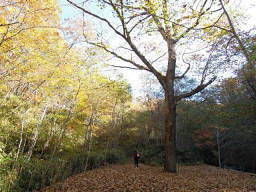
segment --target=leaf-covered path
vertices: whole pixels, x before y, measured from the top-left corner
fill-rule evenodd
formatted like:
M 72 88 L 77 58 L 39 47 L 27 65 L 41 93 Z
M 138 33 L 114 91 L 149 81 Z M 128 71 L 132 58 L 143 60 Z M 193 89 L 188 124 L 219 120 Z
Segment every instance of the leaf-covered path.
M 197 191 L 204 192 L 252 192 L 256 191 L 256 177 L 245 173 L 221 169 L 211 166 L 204 165 L 196 166 L 186 166 L 178 168 L 179 173 L 177 174 L 165 173 L 161 167 L 154 167 L 142 165 L 138 168 L 134 168 L 134 166 L 130 164 L 126 165 L 117 165 L 91 170 L 69 178 L 62 182 L 50 187 L 45 188 L 42 192 L 61 192 L 59 191 L 78 192 L 90 191 L 109 192 L 123 191 L 130 192 L 140 191 L 147 192 L 159 192 L 163 191 L 176 192 L 193 192 Z

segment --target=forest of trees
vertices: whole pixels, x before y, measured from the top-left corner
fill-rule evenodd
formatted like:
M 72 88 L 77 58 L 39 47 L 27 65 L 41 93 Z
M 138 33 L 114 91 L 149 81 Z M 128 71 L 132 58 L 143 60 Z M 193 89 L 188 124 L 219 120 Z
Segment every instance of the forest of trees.
M 0 191 L 29 191 L 38 190 L 75 174 L 101 166 L 117 163 L 124 163 L 131 160 L 135 148 L 141 153 L 141 162 L 152 165 L 161 165 L 169 172 L 176 172 L 177 164 L 195 164 L 204 163 L 221 167 L 256 173 L 256 37 L 255 29 L 244 31 L 238 23 L 246 20 L 242 13 L 230 5 L 229 1 L 215 0 L 195 0 L 172 3 L 168 1 L 147 0 L 143 1 L 129 0 L 106 0 L 76 1 L 66 0 L 64 5 L 81 12 L 69 19 L 62 20 L 62 6 L 58 0 L 2 0 L 0 4 L 0 179 Z M 142 70 L 145 75 L 141 80 L 144 84 L 142 97 L 134 98 L 132 87 L 116 68 L 126 68 L 130 70 Z

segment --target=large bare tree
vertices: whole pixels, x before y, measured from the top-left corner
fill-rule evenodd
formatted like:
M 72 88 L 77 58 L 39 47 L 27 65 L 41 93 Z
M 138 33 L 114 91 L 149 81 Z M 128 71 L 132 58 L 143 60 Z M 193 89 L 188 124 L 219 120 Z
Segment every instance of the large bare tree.
M 203 66 L 197 71 L 202 73 L 198 77 L 198 85 L 181 92 L 176 90 L 176 83 L 187 76 L 192 69 L 192 64 L 187 61 L 183 56 L 187 54 L 181 51 L 177 54 L 177 46 L 185 48 L 184 43 L 192 50 L 191 46 L 196 46 L 195 40 L 208 46 L 208 52 L 204 51 L 203 54 L 211 56 L 210 52 L 213 51 L 214 45 L 219 39 L 212 34 L 220 33 L 225 27 L 221 21 L 224 14 L 219 1 L 211 0 L 183 0 L 179 1 L 161 0 L 96 0 L 84 1 L 80 3 L 70 0 L 66 0 L 73 6 L 81 10 L 86 17 L 98 22 L 95 26 L 96 30 L 101 28 L 104 31 L 98 33 L 98 37 L 95 41 L 90 40 L 85 37 L 87 42 L 103 49 L 117 58 L 128 63 L 129 66 L 114 64 L 112 66 L 117 67 L 147 71 L 153 74 L 158 80 L 165 92 L 165 151 L 166 155 L 165 170 L 169 172 L 176 172 L 176 105 L 182 99 L 190 97 L 201 91 L 213 82 L 217 78 L 210 70 L 211 57 L 206 57 L 204 65 L 200 60 L 203 56 L 198 58 L 194 55 L 193 66 Z M 211 39 L 206 37 L 211 35 Z M 191 54 L 195 52 L 190 51 Z

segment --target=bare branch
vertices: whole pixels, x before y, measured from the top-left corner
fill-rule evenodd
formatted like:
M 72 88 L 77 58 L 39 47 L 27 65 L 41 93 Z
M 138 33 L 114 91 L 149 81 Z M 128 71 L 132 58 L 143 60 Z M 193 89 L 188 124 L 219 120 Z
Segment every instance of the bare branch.
M 147 15 L 147 12 L 143 12 L 139 14 L 135 14 L 130 17 L 127 17 L 130 19 L 125 23 L 128 24 L 134 19 L 137 17 L 145 15 Z
M 60 27 L 58 26 L 32 26 L 34 27 L 30 27 L 21 29 L 14 34 L 8 37 L 6 37 L 8 32 L 9 32 L 8 29 L 2 38 L 2 40 L 0 42 L 0 46 L 6 41 L 7 41 L 12 38 L 16 36 L 22 32 L 28 30 L 32 29 L 45 28 L 51 28 L 60 29 Z
M 16 22 L 12 23 L 0 24 L 0 27 L 13 25 L 16 24 L 20 23 L 19 22 Z
M 180 79 L 184 78 L 187 73 L 190 69 L 190 65 L 191 66 L 189 63 L 185 62 L 184 57 L 183 59 L 184 53 L 182 56 L 183 62 L 187 64 L 188 66 L 184 73 L 183 74 L 179 76 L 175 76 L 175 79 Z
M 124 38 L 124 35 L 115 29 L 116 28 L 112 25 L 111 24 L 108 20 L 97 15 L 93 13 L 88 11 L 82 7 L 77 5 L 78 4 L 76 4 L 69 0 L 67 0 L 70 4 L 74 6 L 87 14 L 88 14 L 106 23 L 115 33 Z
M 136 70 L 143 70 L 145 69 L 136 68 L 125 66 L 120 66 L 109 64 L 108 63 L 109 66 L 117 68 L 131 69 Z
M 161 85 L 165 85 L 164 78 L 160 72 L 158 72 L 146 58 L 137 48 L 133 43 L 129 35 L 128 34 L 127 41 L 128 43 L 132 49 L 144 64 L 148 67 L 148 71 L 149 71 L 154 74 L 161 84 Z
M 178 41 L 191 31 L 193 29 L 197 26 L 198 26 L 200 22 L 199 22 L 201 18 L 206 12 L 207 11 L 203 11 L 204 8 L 208 0 L 205 0 L 205 1 L 203 5 L 200 10 L 199 14 L 196 21 L 195 22 L 191 27 L 187 28 L 187 30 L 180 35 L 180 36 L 176 38 L 176 41 Z
M 166 55 L 166 51 L 165 53 L 161 55 L 153 61 L 151 62 L 152 64 L 158 61 L 158 60 Z
M 132 52 L 134 51 L 126 47 L 121 46 L 118 48 L 122 49 L 127 50 L 131 52 Z
M 167 39 L 164 27 L 162 26 L 160 21 L 158 17 L 154 14 L 152 14 L 150 13 L 153 18 L 153 20 L 154 20 L 156 25 L 157 25 L 158 30 L 162 36 L 165 41 L 167 41 Z
M 2 46 L 2 44 L 6 41 L 6 37 L 9 31 L 9 27 L 11 26 L 8 25 L 6 30 L 4 34 L 3 33 L 2 38 L 0 42 L 0 46 Z
M 206 27 L 198 28 L 193 29 L 196 30 L 202 30 L 214 27 L 218 27 L 216 25 L 221 18 L 224 14 L 224 11 L 219 17 L 212 25 Z
M 147 16 L 144 18 L 139 20 L 129 31 L 130 34 L 133 30 L 135 28 L 143 21 L 151 17 L 149 14 L 148 16 Z
M 192 90 L 188 93 L 183 94 L 176 96 L 175 95 L 175 100 L 178 101 L 182 100 L 181 99 L 189 97 L 201 91 L 207 87 L 209 85 L 215 81 L 217 77 L 216 76 L 214 77 L 205 84 L 201 84 L 194 89 Z
M 227 43 L 225 47 L 225 53 L 229 60 L 231 59 L 230 55 L 228 53 L 228 48 L 231 42 L 234 37 L 233 35 L 232 38 L 231 36 Z
M 112 0 L 108 0 L 110 1 L 110 5 L 116 13 L 122 25 L 123 31 L 123 37 L 124 37 L 126 36 L 128 32 L 124 19 L 123 7 L 122 5 L 121 9 L 121 12 L 119 12 L 118 8 L 114 5 L 116 4 L 113 4 Z M 121 4 L 123 5 L 123 1 L 121 0 L 121 2 L 120 0 Z
M 125 58 L 112 51 L 108 49 L 104 46 L 100 44 L 90 42 L 90 44 L 95 46 L 103 48 L 106 51 L 110 53 L 120 59 L 124 61 L 128 62 L 132 64 L 136 67 L 140 69 L 149 71 L 154 74 L 162 85 L 164 84 L 164 78 L 152 65 L 146 58 L 138 49 L 134 43 L 133 43 L 125 24 L 124 19 L 120 13 L 118 11 L 117 13 L 117 17 L 119 17 L 119 19 L 124 27 L 126 31 L 125 35 L 116 30 L 114 26 L 112 25 L 111 25 L 110 21 L 95 14 L 81 7 L 69 0 L 67 0 L 70 4 L 76 7 L 81 10 L 85 13 L 92 16 L 101 21 L 105 22 L 115 33 L 123 38 L 129 45 L 134 52 L 146 66 L 139 65 L 133 61 Z M 115 11 L 117 11 L 116 5 L 112 3 L 113 4 L 109 3 Z
M 222 27 L 216 25 L 212 26 L 222 30 L 230 32 L 232 32 L 232 31 Z
M 106 46 L 91 42 L 87 41 L 86 42 L 92 45 L 103 49 L 107 52 L 124 61 L 130 63 L 136 67 L 137 69 L 149 71 L 149 69 L 141 65 L 140 65 L 133 61 L 129 59 L 123 57 L 119 55 L 115 52 L 108 49 Z
M 214 51 L 212 51 L 209 56 L 205 65 L 202 75 L 201 83 L 202 85 L 205 80 L 206 74 L 206 73 L 208 69 L 209 63 L 210 63 L 213 52 Z M 211 50 L 215 50 L 216 46 L 217 48 L 217 43 L 214 47 L 215 48 Z

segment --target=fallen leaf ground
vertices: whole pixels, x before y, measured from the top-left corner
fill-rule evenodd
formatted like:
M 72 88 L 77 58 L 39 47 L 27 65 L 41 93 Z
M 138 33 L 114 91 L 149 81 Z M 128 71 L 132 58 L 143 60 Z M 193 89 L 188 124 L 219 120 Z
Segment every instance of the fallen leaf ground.
M 178 167 L 178 174 L 173 174 L 164 172 L 162 167 L 154 167 L 143 165 L 136 169 L 131 163 L 127 165 L 116 165 L 92 170 L 70 177 L 64 181 L 56 184 L 54 186 L 48 187 L 40 192 L 83 192 L 87 191 L 108 192 L 151 192 L 256 192 L 256 176 L 250 175 L 246 173 L 217 168 L 212 166 L 205 165 L 191 166 L 186 166 Z

